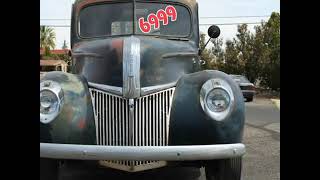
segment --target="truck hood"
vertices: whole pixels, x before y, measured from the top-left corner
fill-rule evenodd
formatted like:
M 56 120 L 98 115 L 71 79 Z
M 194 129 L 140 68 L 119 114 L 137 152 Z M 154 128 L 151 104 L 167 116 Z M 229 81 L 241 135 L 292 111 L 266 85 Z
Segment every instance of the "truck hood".
M 73 72 L 85 76 L 88 82 L 97 84 L 123 88 L 126 89 L 138 89 L 146 87 L 163 85 L 175 83 L 183 74 L 194 72 L 197 68 L 198 62 L 197 47 L 193 41 L 163 39 L 154 37 L 138 36 L 131 36 L 127 37 L 109 38 L 96 40 L 84 41 L 75 45 L 72 52 L 73 58 Z

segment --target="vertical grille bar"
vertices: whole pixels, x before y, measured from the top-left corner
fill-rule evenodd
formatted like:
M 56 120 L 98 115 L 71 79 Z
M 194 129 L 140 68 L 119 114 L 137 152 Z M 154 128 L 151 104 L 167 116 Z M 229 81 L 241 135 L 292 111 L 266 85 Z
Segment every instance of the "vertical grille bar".
M 162 114 L 162 93 L 159 93 L 159 120 L 160 118 L 159 127 L 159 134 L 160 138 L 159 141 L 159 145 L 162 146 L 164 145 L 162 142 L 163 137 L 161 136 L 163 135 L 162 132 L 163 123 Z
M 124 111 L 125 113 L 124 108 L 125 104 L 125 100 L 123 98 L 122 103 L 121 115 L 122 113 L 121 117 L 122 119 L 122 123 L 123 127 L 122 125 L 122 131 L 121 129 L 122 133 L 122 144 L 124 147 L 125 143 L 125 127 L 126 129 L 125 122 L 125 115 Z
M 106 134 L 105 122 L 106 124 L 105 115 L 105 108 L 106 110 L 105 103 L 105 96 L 107 95 L 103 94 L 102 95 L 102 128 L 103 126 L 102 130 L 103 128 L 102 139 L 102 145 L 105 145 L 105 140 L 106 136 L 105 132 Z
M 166 103 L 165 96 L 166 98 L 165 93 L 163 93 L 163 97 L 162 102 L 163 100 L 162 113 L 163 116 L 162 129 L 164 137 L 166 133 L 165 129 L 166 123 L 165 124 L 166 120 L 166 114 L 165 109 Z M 162 139 L 163 143 L 164 145 L 165 143 L 165 139 Z
M 114 117 L 115 127 L 115 144 L 116 146 L 120 145 L 118 143 L 119 138 L 118 133 L 119 129 L 118 122 L 118 98 L 115 98 L 114 107 L 115 105 L 115 110 L 114 115 L 115 113 Z
M 101 139 L 102 141 L 102 129 L 101 122 L 102 124 L 101 115 L 101 110 L 102 112 L 101 103 L 101 94 L 103 93 L 98 93 L 98 112 L 99 126 L 99 138 L 100 136 L 99 141 L 100 146 L 102 144 Z
M 158 115 L 158 94 L 155 94 L 155 124 L 156 126 L 155 129 L 156 127 L 156 131 L 155 135 L 156 133 L 155 142 L 156 142 L 155 145 L 156 146 L 160 145 L 158 144 L 159 136 L 159 131 L 158 133 L 159 129 L 158 131 L 159 126 Z
M 138 145 L 137 140 L 138 142 L 138 136 L 139 138 L 138 133 L 138 115 L 137 117 L 138 111 L 138 106 L 137 102 L 139 101 L 135 101 L 134 103 L 136 108 L 135 107 L 134 116 L 134 136 L 135 134 L 134 142 L 134 146 L 137 146 Z
M 142 111 L 142 146 L 145 146 L 145 134 L 146 130 L 145 129 L 145 107 L 144 109 L 145 103 L 145 98 L 143 98 L 142 101 L 142 109 L 141 107 Z
M 111 121 L 112 133 L 112 142 L 111 140 L 110 145 L 116 145 L 114 144 L 115 138 L 115 131 L 114 116 L 114 96 L 111 96 L 111 119 L 108 119 Z
M 128 116 L 129 116 L 128 104 L 128 100 L 126 100 L 127 104 L 125 105 L 126 113 L 126 144 L 128 147 L 130 138 L 129 132 L 129 128 L 130 128 L 129 124 L 129 120 Z
M 153 130 L 152 134 L 153 132 L 152 137 L 152 145 L 155 146 L 155 142 L 156 138 L 155 139 L 156 135 L 156 128 L 155 123 L 156 125 L 155 116 L 155 95 L 152 95 L 152 118 Z
M 108 132 L 109 136 L 108 141 L 106 144 L 106 145 L 110 145 L 110 143 L 112 140 L 112 129 L 111 129 L 112 127 L 110 119 L 111 119 L 111 97 L 112 96 L 108 95 L 108 113 L 107 111 L 108 115 L 108 122 L 107 120 L 108 124 Z

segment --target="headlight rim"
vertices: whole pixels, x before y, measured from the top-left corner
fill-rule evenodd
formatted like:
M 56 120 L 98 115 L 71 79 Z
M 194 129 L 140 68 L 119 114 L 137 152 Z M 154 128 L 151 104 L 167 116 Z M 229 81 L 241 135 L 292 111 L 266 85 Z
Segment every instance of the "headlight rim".
M 200 91 L 200 103 L 204 112 L 210 117 L 214 120 L 218 121 L 222 121 L 226 119 L 230 114 L 234 108 L 234 103 L 235 99 L 233 91 L 230 85 L 227 81 L 220 78 L 214 78 L 207 80 L 202 86 L 202 87 Z M 225 91 L 229 95 L 230 101 L 228 107 L 223 111 L 219 112 L 215 112 L 209 109 L 209 108 L 206 101 L 209 94 L 215 89 L 219 89 L 219 88 Z
M 53 93 L 56 97 L 58 102 L 58 106 L 55 112 L 48 114 L 44 114 L 40 112 L 40 122 L 46 124 L 50 123 L 52 121 L 58 116 L 61 111 L 63 105 L 64 95 L 62 87 L 57 82 L 50 80 L 45 80 L 40 83 L 40 93 L 43 91 L 49 91 Z

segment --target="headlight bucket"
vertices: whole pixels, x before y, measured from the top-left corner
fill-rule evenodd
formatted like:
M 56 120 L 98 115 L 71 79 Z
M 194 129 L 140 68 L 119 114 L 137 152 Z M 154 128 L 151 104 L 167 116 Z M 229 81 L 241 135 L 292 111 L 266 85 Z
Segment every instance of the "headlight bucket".
M 208 116 L 217 121 L 221 121 L 225 119 L 230 113 L 232 110 L 234 106 L 234 95 L 231 86 L 224 80 L 217 78 L 215 79 L 210 79 L 204 83 L 200 91 L 200 103 L 204 111 Z
M 44 123 L 45 124 L 49 123 L 57 117 L 61 110 L 63 105 L 63 98 L 64 96 L 63 91 L 60 85 L 56 82 L 48 80 L 47 80 L 40 83 L 40 122 Z

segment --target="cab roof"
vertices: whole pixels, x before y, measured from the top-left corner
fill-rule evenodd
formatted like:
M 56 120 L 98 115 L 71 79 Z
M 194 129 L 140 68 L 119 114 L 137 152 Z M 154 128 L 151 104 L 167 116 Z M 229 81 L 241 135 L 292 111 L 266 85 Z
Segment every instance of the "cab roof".
M 137 1 L 137 0 L 75 0 L 74 5 L 80 7 L 81 7 L 88 4 L 100 2 L 130 2 Z M 196 6 L 197 2 L 196 0 L 139 0 L 138 1 L 147 2 L 171 2 L 175 3 L 175 2 L 184 4 L 190 7 Z

